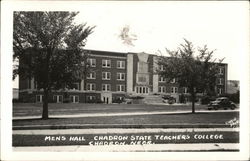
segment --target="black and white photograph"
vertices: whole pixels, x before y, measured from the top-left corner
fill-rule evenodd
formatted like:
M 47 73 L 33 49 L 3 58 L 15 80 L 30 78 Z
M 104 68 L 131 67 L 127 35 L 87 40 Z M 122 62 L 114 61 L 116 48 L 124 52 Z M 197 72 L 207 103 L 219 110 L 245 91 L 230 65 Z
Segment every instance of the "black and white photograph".
M 1 15 L 1 91 L 1 148 L 3 160 L 106 160 L 184 160 L 249 160 L 249 154 L 249 3 L 245 1 L 234 2 L 230 1 L 71 1 L 3 1 Z

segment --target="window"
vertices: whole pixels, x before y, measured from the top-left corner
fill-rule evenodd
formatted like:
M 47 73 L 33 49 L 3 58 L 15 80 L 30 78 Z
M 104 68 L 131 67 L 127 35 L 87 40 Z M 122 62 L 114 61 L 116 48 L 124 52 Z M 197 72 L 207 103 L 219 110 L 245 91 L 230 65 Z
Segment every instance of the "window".
M 125 73 L 117 73 L 117 80 L 125 80 Z
M 87 86 L 87 90 L 90 91 L 94 91 L 95 89 L 95 84 L 91 83 L 88 83 Z
M 223 79 L 221 78 L 219 78 L 219 83 L 218 81 L 219 85 L 221 85 L 223 84 Z
M 121 69 L 125 69 L 125 61 L 117 61 L 117 68 Z
M 218 88 L 218 94 L 222 94 L 222 89 L 220 88 Z
M 90 72 L 89 74 L 88 72 L 87 79 L 96 79 L 96 73 L 94 72 Z
M 87 96 L 87 100 L 90 101 L 97 99 L 94 97 L 96 96 Z
M 183 87 L 183 93 L 186 94 L 188 93 L 187 87 Z
M 79 96 L 75 95 L 70 95 L 70 99 L 71 103 L 79 103 Z
M 117 85 L 117 91 L 120 92 L 125 92 L 125 85 Z
M 90 58 L 87 60 L 89 65 L 91 66 L 89 67 L 96 67 L 96 59 Z
M 146 82 L 147 80 L 148 79 L 144 76 L 140 75 L 139 77 L 138 75 L 138 82 Z
M 166 91 L 166 87 L 164 86 L 159 86 L 158 92 L 159 91 L 161 93 L 165 93 Z
M 177 93 L 178 92 L 178 88 L 176 87 L 171 87 L 171 93 Z
M 102 91 L 110 91 L 111 87 L 110 88 L 110 84 L 102 84 Z
M 36 102 L 41 103 L 43 102 L 43 95 L 36 95 Z
M 109 72 L 102 72 L 102 79 L 105 80 L 110 80 L 111 78 L 111 73 Z
M 219 68 L 219 74 L 223 74 L 224 72 L 224 68 L 220 67 L 222 68 Z
M 144 62 L 138 62 L 138 72 L 141 73 L 147 73 L 148 71 L 148 63 Z
M 63 101 L 63 96 L 61 95 L 54 95 L 53 97 L 53 101 L 57 103 L 62 103 Z
M 160 76 L 159 78 L 159 82 L 165 82 L 166 80 L 164 77 Z
M 159 71 L 164 71 L 164 69 L 163 65 L 160 65 L 159 69 L 161 70 Z
M 102 67 L 106 68 L 110 68 L 111 66 L 111 60 L 104 60 L 106 59 L 102 60 Z
M 174 79 L 171 80 L 171 83 L 175 83 L 176 81 L 175 77 Z

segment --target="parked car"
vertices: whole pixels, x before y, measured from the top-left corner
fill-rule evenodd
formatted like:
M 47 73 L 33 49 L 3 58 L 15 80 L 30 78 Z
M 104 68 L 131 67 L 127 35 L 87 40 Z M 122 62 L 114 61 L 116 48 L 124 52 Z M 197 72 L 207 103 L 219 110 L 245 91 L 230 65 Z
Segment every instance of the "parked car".
M 176 99 L 174 97 L 168 96 L 169 97 L 166 96 L 161 97 L 163 98 L 163 102 L 165 103 L 172 104 L 176 102 Z
M 210 104 L 208 104 L 208 110 L 213 110 L 211 109 L 217 110 L 221 108 L 224 108 L 222 109 L 227 110 L 229 108 L 233 110 L 236 108 L 235 102 L 234 104 L 232 101 L 231 101 L 226 97 L 220 97 L 218 98 L 214 101 L 210 102 Z

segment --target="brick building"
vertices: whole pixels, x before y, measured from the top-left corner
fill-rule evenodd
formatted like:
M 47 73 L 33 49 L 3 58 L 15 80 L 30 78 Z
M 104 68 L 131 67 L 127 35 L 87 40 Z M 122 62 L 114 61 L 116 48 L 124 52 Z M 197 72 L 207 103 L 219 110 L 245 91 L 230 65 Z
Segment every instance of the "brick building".
M 90 67 L 90 72 L 87 77 L 86 82 L 83 80 L 74 83 L 74 89 L 62 90 L 53 91 L 50 97 L 50 102 L 66 102 L 66 101 L 74 103 L 96 103 L 100 102 L 111 103 L 122 100 L 128 95 L 132 95 L 136 96 L 140 95 L 154 95 L 152 94 L 169 95 L 175 98 L 178 103 L 180 95 L 189 95 L 187 89 L 188 88 L 180 88 L 174 79 L 168 84 L 162 77 L 157 74 L 156 70 L 162 68 L 157 66 L 157 56 L 155 55 L 144 53 L 123 53 L 91 50 L 90 50 L 89 50 L 91 54 L 88 60 Z M 26 102 L 42 102 L 43 97 L 42 95 L 42 91 L 37 91 L 34 79 L 23 79 L 20 75 L 19 80 L 19 96 L 21 101 Z M 227 64 L 221 64 L 220 71 L 217 81 L 216 90 L 218 94 L 223 94 L 227 92 Z

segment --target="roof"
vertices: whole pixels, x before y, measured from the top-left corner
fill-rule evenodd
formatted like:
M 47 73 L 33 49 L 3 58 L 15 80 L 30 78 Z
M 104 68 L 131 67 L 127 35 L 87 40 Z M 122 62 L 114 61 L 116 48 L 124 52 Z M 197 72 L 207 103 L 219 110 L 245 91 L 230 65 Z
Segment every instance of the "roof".
M 117 56 L 126 57 L 127 55 L 127 53 L 123 53 L 119 52 L 108 51 L 94 50 L 85 49 L 85 51 L 90 51 L 92 55 L 93 54 L 99 55 L 112 56 Z

